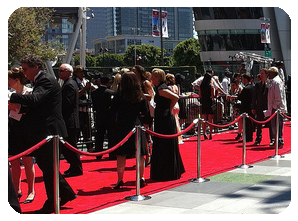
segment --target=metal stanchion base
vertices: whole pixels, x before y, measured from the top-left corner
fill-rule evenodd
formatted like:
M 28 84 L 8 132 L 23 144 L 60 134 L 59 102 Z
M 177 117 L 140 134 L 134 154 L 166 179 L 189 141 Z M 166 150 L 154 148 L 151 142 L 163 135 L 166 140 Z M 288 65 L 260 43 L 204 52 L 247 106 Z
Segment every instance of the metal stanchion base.
M 210 181 L 210 179 L 198 178 L 192 178 L 194 179 L 190 179 L 189 181 L 195 183 L 201 183 Z
M 284 156 L 280 155 L 275 155 L 268 157 L 274 159 L 278 160 L 282 158 L 284 158 Z
M 136 201 L 141 201 L 151 199 L 151 196 L 136 195 L 132 195 L 134 196 L 129 196 L 124 198 L 125 200 Z
M 238 168 L 245 169 L 251 168 L 254 166 L 248 165 L 242 164 L 244 165 L 235 166 Z

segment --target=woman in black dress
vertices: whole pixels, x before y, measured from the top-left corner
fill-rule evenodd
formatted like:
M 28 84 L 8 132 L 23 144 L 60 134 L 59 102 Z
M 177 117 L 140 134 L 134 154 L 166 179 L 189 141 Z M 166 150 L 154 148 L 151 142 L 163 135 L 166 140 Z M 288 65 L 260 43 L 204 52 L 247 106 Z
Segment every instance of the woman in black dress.
M 177 137 L 169 139 L 154 137 L 153 138 L 152 157 L 151 161 L 151 165 L 150 178 L 154 180 L 158 180 L 162 181 L 173 180 L 179 179 L 185 171 L 179 150 L 178 141 Z M 163 70 L 159 69 L 152 69 L 152 82 L 156 87 L 156 94 L 154 100 L 156 104 L 154 119 L 154 131 L 161 134 L 176 134 L 177 132 L 176 124 L 175 119 L 172 113 L 173 108 L 177 101 L 179 97 L 168 89 L 168 87 L 165 83 L 165 74 Z
M 8 150 L 9 156 L 20 154 L 31 147 L 24 145 L 26 139 L 29 139 L 24 136 L 25 125 L 31 123 L 26 119 L 26 115 L 19 114 L 19 107 L 16 111 L 14 108 L 17 107 L 13 104 L 9 104 L 8 109 L 9 107 L 10 112 L 9 117 Z M 22 68 L 15 68 L 8 72 L 8 86 L 13 89 L 14 89 L 16 93 L 23 94 L 31 94 L 32 89 L 25 86 L 28 80 L 23 73 Z M 25 156 L 21 158 L 24 165 L 28 186 L 28 193 L 27 198 L 23 203 L 30 203 L 34 200 L 35 194 L 34 186 L 35 180 L 35 171 L 32 156 Z M 22 195 L 21 188 L 21 177 L 20 158 L 11 162 L 11 170 L 13 183 L 17 194 L 19 199 Z
M 148 107 L 142 91 L 141 86 L 136 76 L 133 72 L 127 72 L 122 75 L 120 86 L 120 92 L 115 97 L 112 102 L 112 113 L 114 113 L 116 118 L 115 144 L 119 143 L 136 125 L 148 124 L 148 120 L 150 120 L 150 115 Z M 133 135 L 120 147 L 113 152 L 117 157 L 117 167 L 118 181 L 114 188 L 114 189 L 118 189 L 124 185 L 123 178 L 125 167 L 126 160 L 126 156 L 134 156 L 136 152 L 135 141 L 135 135 Z M 145 164 L 144 157 L 147 154 L 145 142 L 146 142 L 146 137 L 143 131 L 141 134 L 141 152 L 140 167 L 141 187 L 146 186 L 145 180 L 143 177 Z
M 212 105 L 216 105 L 217 104 L 213 104 L 212 99 L 213 99 L 215 95 L 214 88 L 212 81 L 212 72 L 213 74 L 212 70 L 210 74 L 210 72 L 206 72 L 206 74 L 205 74 L 202 82 L 199 89 L 199 95 L 201 99 L 202 117 L 205 121 L 208 120 L 208 122 L 214 123 L 213 122 L 213 112 Z M 206 132 L 206 123 L 203 123 L 202 126 L 204 137 L 204 139 L 208 139 Z M 212 139 L 212 130 L 213 128 L 210 124 L 209 128 L 210 130 L 209 139 Z

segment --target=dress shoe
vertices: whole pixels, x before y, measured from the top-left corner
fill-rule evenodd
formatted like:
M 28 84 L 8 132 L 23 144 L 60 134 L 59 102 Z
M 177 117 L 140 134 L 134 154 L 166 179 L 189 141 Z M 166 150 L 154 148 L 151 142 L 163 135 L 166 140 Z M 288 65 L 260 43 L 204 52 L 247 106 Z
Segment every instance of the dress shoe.
M 42 208 L 38 210 L 34 211 L 34 214 L 49 214 L 55 212 L 55 211 L 54 207 L 53 202 L 49 202 L 49 200 L 46 200 Z
M 78 197 L 76 194 L 71 197 L 67 198 L 62 198 L 60 201 L 60 207 L 73 200 L 77 198 Z

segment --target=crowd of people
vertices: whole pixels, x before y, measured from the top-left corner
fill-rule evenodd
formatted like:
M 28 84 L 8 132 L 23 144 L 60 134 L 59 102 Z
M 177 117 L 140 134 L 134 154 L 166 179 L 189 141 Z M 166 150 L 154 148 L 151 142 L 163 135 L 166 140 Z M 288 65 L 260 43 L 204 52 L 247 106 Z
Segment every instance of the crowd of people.
M 62 64 L 59 68 L 58 73 L 59 81 L 52 75 L 44 71 L 43 64 L 39 56 L 33 55 L 26 55 L 21 61 L 22 66 L 8 71 L 9 96 L 8 100 L 9 118 L 9 157 L 18 154 L 28 149 L 50 135 L 59 135 L 76 148 L 80 132 L 85 139 L 88 151 L 99 152 L 104 150 L 104 139 L 108 139 L 108 148 L 112 147 L 118 143 L 137 125 L 141 125 L 158 133 L 168 135 L 180 132 L 179 111 L 178 99 L 181 94 L 180 87 L 176 85 L 174 74 L 167 74 L 161 69 L 156 68 L 149 72 L 139 65 L 135 65 L 131 70 L 123 69 L 113 77 L 107 74 L 101 74 L 95 85 L 84 78 L 85 69 L 81 66 L 72 67 L 68 64 Z M 226 102 L 233 105 L 233 118 L 237 117 L 244 112 L 260 121 L 272 115 L 278 108 L 285 114 L 286 110 L 285 95 L 285 85 L 276 67 L 260 70 L 260 81 L 253 85 L 250 73 L 236 74 L 231 81 L 228 71 L 221 84 L 211 69 L 207 70 L 205 74 L 192 83 L 199 95 L 201 106 L 201 117 L 207 121 L 213 122 L 214 111 L 216 107 L 214 100 L 218 94 L 223 94 Z M 140 168 L 140 184 L 142 188 L 147 185 L 144 176 L 144 167 L 150 164 L 150 178 L 157 181 L 178 180 L 185 171 L 179 149 L 179 144 L 184 142 L 182 136 L 170 139 L 154 138 L 142 131 L 140 138 L 141 149 Z M 54 212 L 53 166 L 52 142 L 47 142 L 45 146 L 22 158 L 28 182 L 28 196 L 24 203 L 31 203 L 35 196 L 34 185 L 35 175 L 33 161 L 33 155 L 42 172 L 47 195 L 47 199 L 43 207 L 35 213 L 50 213 Z M 59 173 L 60 206 L 78 197 L 64 178 L 83 175 L 83 167 L 78 154 L 63 146 L 61 152 L 70 166 L 63 174 Z M 116 159 L 117 175 L 117 181 L 112 189 L 118 189 L 125 185 L 124 178 L 126 158 L 135 156 L 135 133 L 120 147 L 110 154 L 110 159 Z M 12 189 L 18 198 L 22 197 L 20 183 L 21 177 L 20 158 L 11 162 Z M 90 133 L 91 121 L 86 100 L 91 100 L 94 113 L 94 120 L 96 128 L 94 151 Z M 247 120 L 246 127 L 246 142 L 253 141 L 254 125 Z M 275 145 L 276 119 L 269 122 L 271 145 Z M 257 126 L 255 145 L 259 145 L 262 138 L 262 126 Z M 278 144 L 283 146 L 282 131 L 282 118 L 280 118 Z M 242 122 L 239 120 L 237 140 L 242 136 Z M 203 139 L 208 139 L 206 131 L 207 124 L 203 123 Z M 212 139 L 212 126 L 209 126 L 209 140 Z M 33 84 L 32 88 L 25 86 L 29 79 Z M 96 157 L 100 160 L 101 156 Z
M 202 118 L 207 121 L 212 123 L 216 106 L 216 102 L 215 97 L 220 94 L 225 96 L 221 97 L 229 108 L 232 107 L 232 119 L 235 119 L 244 113 L 259 121 L 264 121 L 267 119 L 279 109 L 283 114 L 287 113 L 286 88 L 284 72 L 273 65 L 270 69 L 262 68 L 257 76 L 256 82 L 252 81 L 254 80 L 250 74 L 242 70 L 242 73 L 235 74 L 232 79 L 226 77 L 232 75 L 227 70 L 225 73 L 225 77 L 221 83 L 219 82 L 217 77 L 212 75 L 214 74 L 212 70 L 207 70 L 204 76 L 200 77 L 192 83 L 193 85 L 198 91 L 200 97 Z M 254 145 L 260 145 L 262 138 L 262 124 L 255 124 L 251 121 L 247 119 L 245 130 L 246 142 L 253 142 L 253 134 L 256 126 L 256 136 Z M 274 140 L 276 139 L 276 116 L 265 126 L 269 127 L 270 141 L 270 146 L 274 146 L 276 141 L 280 147 L 284 144 L 282 137 L 283 133 L 283 117 L 279 117 L 279 136 L 278 141 Z M 243 133 L 243 123 L 241 118 L 238 122 L 238 133 L 235 139 L 242 143 Z M 206 132 L 206 123 L 202 123 L 204 139 L 208 139 Z M 210 130 L 209 139 L 212 139 L 212 126 L 210 125 Z

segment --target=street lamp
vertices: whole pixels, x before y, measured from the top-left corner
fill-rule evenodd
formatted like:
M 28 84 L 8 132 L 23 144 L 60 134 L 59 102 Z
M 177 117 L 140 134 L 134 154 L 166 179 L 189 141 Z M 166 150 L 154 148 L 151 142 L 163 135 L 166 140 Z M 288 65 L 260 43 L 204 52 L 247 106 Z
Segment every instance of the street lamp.
M 139 28 L 133 27 L 135 28 L 131 28 L 129 29 L 134 31 L 134 65 L 136 65 L 137 58 L 136 57 L 136 39 L 135 38 L 137 29 L 138 30 L 140 30 L 140 28 Z

